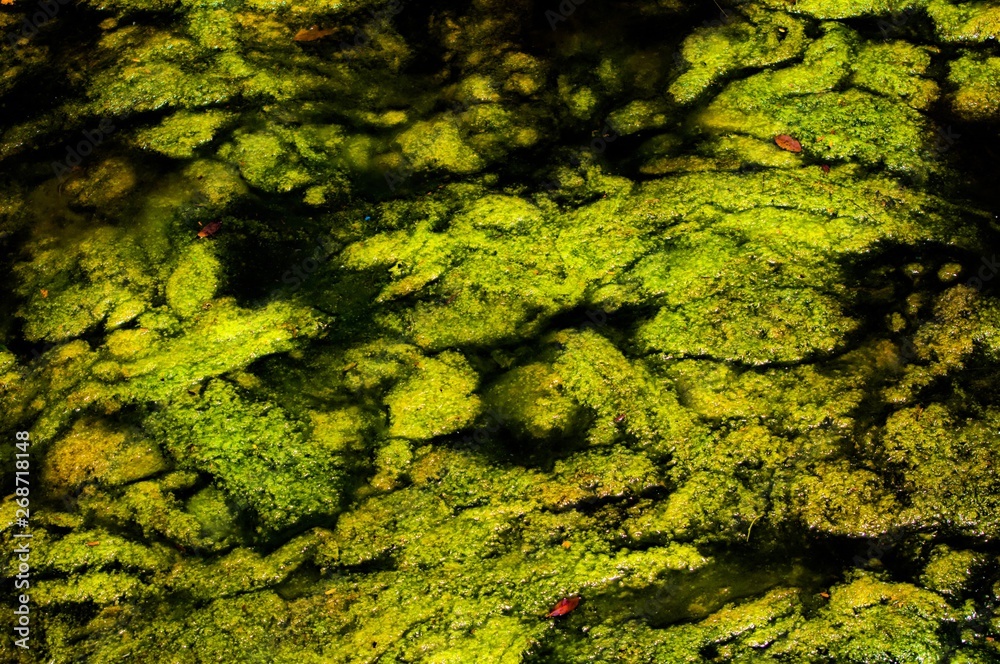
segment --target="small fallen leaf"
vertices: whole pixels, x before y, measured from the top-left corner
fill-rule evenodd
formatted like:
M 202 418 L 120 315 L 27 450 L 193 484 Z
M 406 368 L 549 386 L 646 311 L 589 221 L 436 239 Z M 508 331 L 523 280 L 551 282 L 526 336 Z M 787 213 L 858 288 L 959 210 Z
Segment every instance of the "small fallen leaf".
M 777 146 L 784 150 L 797 153 L 802 152 L 802 147 L 800 142 L 794 138 L 788 135 L 783 134 L 775 137 L 774 140 Z
M 334 33 L 334 28 L 326 29 L 319 29 L 316 25 L 308 29 L 303 29 L 297 32 L 293 38 L 296 42 L 306 42 L 320 40 Z
M 546 617 L 557 617 L 565 615 L 573 611 L 581 601 L 582 597 L 578 595 L 574 595 L 560 600 Z
M 48 296 L 48 290 L 46 289 L 41 289 L 40 291 L 41 295 L 43 298 L 47 298 Z
M 198 233 L 197 237 L 201 238 L 210 237 L 216 233 L 221 229 L 222 225 L 222 221 L 214 221 L 205 225 Z
M 91 542 L 87 542 L 86 544 L 88 547 L 92 547 L 96 546 L 100 544 L 100 541 L 95 541 Z

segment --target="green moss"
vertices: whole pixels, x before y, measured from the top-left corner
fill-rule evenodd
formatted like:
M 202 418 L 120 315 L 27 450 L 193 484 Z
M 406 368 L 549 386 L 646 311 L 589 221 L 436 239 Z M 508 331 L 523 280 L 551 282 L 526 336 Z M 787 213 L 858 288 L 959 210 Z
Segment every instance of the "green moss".
M 781 63 L 801 55 L 806 43 L 803 21 L 790 15 L 763 13 L 757 13 L 753 19 L 746 21 L 738 20 L 717 28 L 702 28 L 689 35 L 682 46 L 681 54 L 690 67 L 670 85 L 669 92 L 680 103 L 691 103 L 714 82 L 739 69 Z
M 208 487 L 201 490 L 189 499 L 186 510 L 191 513 L 201 526 L 200 537 L 214 542 L 218 542 L 225 546 L 234 541 L 238 540 L 240 533 L 233 511 L 229 506 L 222 491 L 213 487 Z
M 996 40 L 1000 34 L 1000 9 L 986 2 L 966 2 L 954 3 L 943 0 L 928 0 L 926 8 L 928 15 L 933 19 L 938 36 L 942 41 L 963 43 Z
M 585 86 L 574 86 L 570 79 L 564 75 L 560 75 L 558 82 L 560 99 L 563 105 L 573 117 L 582 119 L 591 117 L 596 109 L 598 103 L 598 99 L 593 90 Z
M 894 13 L 911 10 L 920 4 L 914 0 L 905 0 L 901 2 L 897 0 L 802 0 L 801 5 L 797 2 L 795 6 L 795 12 L 822 19 L 839 19 L 863 16 L 886 16 Z M 781 9 L 785 9 L 786 5 L 777 0 L 767 0 L 767 5 Z
M 801 64 L 774 71 L 761 72 L 726 87 L 698 117 L 699 126 L 711 133 L 740 132 L 768 141 L 778 134 L 790 134 L 802 143 L 804 154 L 825 160 L 852 161 L 867 165 L 883 165 L 893 171 L 927 175 L 934 170 L 934 133 L 923 117 L 914 109 L 857 89 L 837 89 L 849 75 L 848 62 L 859 47 L 857 35 L 841 26 L 826 25 L 827 34 L 810 45 Z M 924 107 L 933 100 L 933 87 L 928 87 L 910 73 L 920 56 L 911 49 L 901 48 L 894 51 L 882 50 L 880 56 L 893 57 L 894 79 L 898 82 L 895 90 L 916 101 L 915 106 Z M 864 84 L 865 60 L 861 57 L 859 83 Z M 913 145 L 926 146 L 926 152 L 914 151 Z M 880 95 L 887 90 L 884 84 L 878 87 Z
M 121 58 L 115 66 L 99 72 L 94 78 L 93 88 L 97 94 L 91 103 L 96 114 L 123 114 L 131 112 L 153 111 L 165 108 L 192 108 L 224 103 L 232 97 L 235 91 L 234 86 L 216 71 L 207 67 L 201 49 L 193 42 L 180 35 L 167 32 L 156 32 L 145 26 L 131 26 L 108 33 L 97 46 L 110 57 Z M 120 57 L 125 51 L 132 57 Z
M 58 538 L 50 536 L 39 549 L 40 559 L 35 561 L 39 569 L 49 574 L 66 574 L 86 570 L 98 570 L 117 568 L 132 574 L 151 573 L 161 573 L 167 571 L 175 561 L 176 553 L 168 547 L 157 543 L 143 545 L 102 530 L 87 530 L 82 528 L 64 537 Z M 36 544 L 43 544 L 36 540 Z
M 224 381 L 211 381 L 199 397 L 181 396 L 171 407 L 151 416 L 146 423 L 182 467 L 206 471 L 215 477 L 220 487 L 239 507 L 252 510 L 259 520 L 259 528 L 264 531 L 279 529 L 316 516 L 336 514 L 340 509 L 345 478 L 336 459 L 326 455 L 324 450 L 307 444 L 307 429 L 273 404 L 255 402 Z
M 486 403 L 497 412 L 497 417 L 511 427 L 535 439 L 565 436 L 575 432 L 580 426 L 581 409 L 577 403 L 562 391 L 562 381 L 560 375 L 544 364 L 535 363 L 506 372 L 485 394 Z
M 104 422 L 79 420 L 67 435 L 54 443 L 46 456 L 42 471 L 43 481 L 59 488 L 64 495 L 80 488 L 89 481 L 107 485 L 117 485 L 131 482 L 162 472 L 168 468 L 156 447 L 132 433 L 110 430 Z
M 951 105 L 957 115 L 970 120 L 983 120 L 995 116 L 1000 107 L 992 90 L 992 84 L 1000 74 L 1000 57 L 985 57 L 980 54 L 968 54 L 951 62 L 949 82 L 957 88 L 951 96 Z
M 120 572 L 89 572 L 67 580 L 51 580 L 39 582 L 33 594 L 34 601 L 41 607 L 56 607 L 67 604 L 79 604 L 90 602 L 98 606 L 105 606 L 122 602 L 136 601 L 146 595 L 145 587 L 139 578 Z
M 222 147 L 219 154 L 222 158 L 239 165 L 240 172 L 251 185 L 269 191 L 287 192 L 317 180 L 316 170 L 322 160 L 329 159 L 328 154 L 339 143 L 340 133 L 335 126 L 307 129 L 294 131 L 280 128 L 273 128 L 269 131 L 253 132 L 235 131 L 235 141 Z
M 925 568 L 921 580 L 923 586 L 930 589 L 951 597 L 956 597 L 962 595 L 975 583 L 981 569 L 986 563 L 986 557 L 973 551 L 952 550 L 945 545 L 940 545 L 934 549 L 931 555 L 931 559 Z
M 187 318 L 192 316 L 211 300 L 215 293 L 221 266 L 209 244 L 195 240 L 183 253 L 179 258 L 177 267 L 166 282 L 166 296 L 168 304 L 179 316 Z
M 989 215 L 963 199 L 987 180 L 988 141 L 942 145 L 941 108 L 987 135 L 993 128 L 995 7 L 984 2 L 754 1 L 723 7 L 718 22 L 676 1 L 616 5 L 611 14 L 583 5 L 550 33 L 528 3 L 487 0 L 460 6 L 262 0 L 240 5 L 109 0 L 74 23 L 60 14 L 12 53 L 0 83 L 0 105 L 12 111 L 0 139 L 6 179 L 0 190 L 0 240 L 8 256 L 0 338 L 0 423 L 5 431 L 32 431 L 33 600 L 45 613 L 35 655 L 55 661 L 116 662 L 168 651 L 176 661 L 325 662 L 409 661 L 612 662 L 987 662 L 997 660 L 997 569 L 987 552 L 998 531 L 995 475 L 1000 311 L 994 302 Z M 120 129 L 62 182 L 50 177 L 51 158 L 106 118 Z M 0 501 L 0 541 L 14 548 L 16 495 Z M 582 603 L 564 618 L 546 619 L 557 600 L 579 593 Z M 0 15 L 0 30 L 14 31 L 28 6 L 18 2 Z M 195 238 L 200 226 L 222 218 L 225 228 L 213 239 Z M 335 32 L 311 43 L 293 39 L 312 25 Z M 795 154 L 774 143 L 780 133 L 802 142 Z M 370 43 L 350 45 L 358 27 Z
M 438 169 L 459 174 L 467 174 L 481 169 L 483 165 L 481 158 L 464 138 L 454 118 L 444 118 L 436 121 L 418 122 L 399 135 L 396 140 L 402 152 L 403 163 L 398 165 L 417 171 Z
M 391 424 L 388 433 L 392 436 L 420 439 L 446 434 L 461 429 L 473 419 L 479 410 L 479 399 L 471 395 L 478 381 L 475 373 L 464 359 L 456 353 L 445 352 L 432 359 L 428 358 L 418 362 L 417 372 L 398 384 L 385 396 L 385 403 L 389 407 Z
M 204 160 L 199 160 L 190 164 L 184 171 L 186 177 L 190 184 L 197 187 L 197 191 L 203 195 L 211 206 L 224 206 L 240 195 L 246 193 L 246 186 L 234 169 L 216 161 Z
M 940 631 L 942 623 L 947 624 L 958 619 L 958 615 L 938 595 L 909 584 L 886 582 L 865 574 L 853 582 L 831 589 L 829 604 L 823 609 L 818 620 L 808 622 L 793 631 L 785 648 L 776 648 L 776 656 L 789 651 L 804 654 L 821 647 L 839 662 L 862 662 L 883 659 L 902 661 L 940 661 L 947 651 Z
M 137 314 L 147 306 L 160 268 L 155 263 L 161 256 L 144 245 L 139 232 L 105 225 L 78 228 L 66 234 L 53 224 L 39 227 L 30 246 L 30 259 L 16 267 L 20 278 L 19 291 L 25 301 L 18 314 L 26 319 L 26 335 L 33 340 L 61 341 L 81 334 L 111 316 L 110 323 L 119 325 Z
M 667 125 L 669 121 L 662 105 L 644 100 L 638 100 L 621 109 L 614 112 L 608 117 L 608 122 L 613 129 L 620 134 L 626 135 L 644 130 L 661 128 Z
M 163 120 L 157 127 L 139 132 L 136 137 L 137 143 L 142 147 L 153 150 L 170 157 L 179 158 L 190 158 L 199 146 L 212 140 L 219 130 L 233 120 L 233 114 L 218 110 L 209 110 L 200 112 L 180 111 Z
M 854 73 L 852 77 L 853 84 L 873 93 L 896 96 L 915 108 L 926 109 L 938 97 L 938 86 L 934 81 L 926 77 L 931 60 L 932 51 L 900 41 L 885 44 L 869 44 L 860 50 L 853 64 Z
M 963 426 L 958 424 L 941 404 L 932 404 L 925 409 L 918 407 L 899 410 L 888 419 L 882 443 L 887 460 L 900 468 L 912 502 L 906 514 L 913 520 L 935 522 L 946 520 L 959 530 L 969 532 L 995 532 L 999 525 L 995 516 L 995 481 L 988 469 L 988 459 L 996 453 L 995 444 L 986 432 L 999 415 L 991 410 L 983 413 L 983 419 Z M 969 501 L 961 487 L 972 483 L 983 493 L 979 499 Z

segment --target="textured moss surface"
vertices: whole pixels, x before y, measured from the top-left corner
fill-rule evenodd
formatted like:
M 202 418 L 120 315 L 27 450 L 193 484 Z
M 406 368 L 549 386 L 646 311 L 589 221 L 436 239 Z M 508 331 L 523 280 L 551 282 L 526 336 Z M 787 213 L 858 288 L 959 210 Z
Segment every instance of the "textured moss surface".
M 21 28 L 34 7 L 19 0 L 0 9 L 5 68 L 0 78 L 0 289 L 0 458 L 6 487 L 14 487 L 14 432 L 31 432 L 32 651 L 13 649 L 14 661 L 341 662 L 1000 662 L 1000 478 L 1000 310 L 996 298 L 1000 72 L 996 4 L 950 0 L 747 0 L 708 6 L 678 2 L 477 2 L 105 0 L 64 7 L 34 33 Z M 0 501 L 0 543 L 15 547 L 17 493 Z M 583 598 L 566 617 L 546 618 L 560 598 Z

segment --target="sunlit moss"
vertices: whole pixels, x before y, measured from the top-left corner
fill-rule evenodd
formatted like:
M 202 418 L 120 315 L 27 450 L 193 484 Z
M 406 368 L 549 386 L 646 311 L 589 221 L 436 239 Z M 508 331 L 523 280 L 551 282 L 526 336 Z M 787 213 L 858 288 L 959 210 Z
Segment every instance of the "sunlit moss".
M 989 271 L 990 216 L 957 198 L 976 146 L 941 144 L 940 110 L 993 127 L 995 8 L 986 3 L 756 0 L 723 7 L 716 22 L 674 0 L 610 8 L 578 6 L 548 34 L 544 7 L 492 0 L 445 8 L 380 2 L 254 0 L 239 6 L 111 0 L 56 19 L 43 36 L 20 39 L 0 82 L 0 103 L 13 111 L 0 139 L 0 160 L 12 169 L 0 192 L 0 233 L 11 277 L 0 334 L 0 425 L 31 432 L 38 605 L 47 613 L 38 648 L 53 661 L 115 662 L 167 651 L 180 661 L 826 662 L 995 661 L 996 562 L 984 553 L 1000 527 L 995 474 L 1000 324 Z M 118 128 L 60 183 L 49 158 L 106 117 Z M 14 495 L 0 502 L 0 540 L 13 547 Z M 40 79 L 62 94 L 28 94 L 33 110 L 22 118 L 17 94 Z M 565 618 L 545 619 L 558 600 L 579 593 L 582 603 Z M 313 25 L 333 33 L 312 42 L 294 38 Z M 0 16 L 5 32 L 24 9 L 17 3 Z M 212 240 L 195 236 L 216 219 L 225 223 Z M 76 34 L 93 36 L 81 67 Z
M 165 294 L 169 305 L 180 316 L 189 317 L 199 310 L 203 304 L 209 303 L 215 293 L 220 269 L 219 261 L 205 243 L 194 241 L 180 258 L 178 266 L 167 280 Z
M 751 21 L 735 19 L 730 23 L 716 28 L 703 28 L 696 31 L 684 41 L 681 54 L 690 67 L 670 86 L 670 92 L 680 103 L 691 103 L 711 84 L 738 69 L 775 64 L 791 59 L 801 54 L 806 44 L 803 22 L 791 15 L 758 13 Z
M 169 408 L 153 415 L 146 423 L 181 466 L 194 469 L 203 468 L 214 476 L 228 496 L 242 506 L 258 513 L 263 529 L 280 528 L 319 514 L 335 514 L 340 508 L 343 477 L 336 459 L 308 446 L 306 429 L 277 407 L 249 401 L 230 385 L 219 380 L 209 383 L 201 397 L 181 397 Z M 211 409 L 211 417 L 205 417 L 205 409 Z
M 93 481 L 107 485 L 125 484 L 165 470 L 167 466 L 156 447 L 132 434 L 108 430 L 103 423 L 92 421 L 78 421 L 67 436 L 54 443 L 46 457 L 42 480 L 66 493 L 77 490 L 85 483 Z
M 983 42 L 997 39 L 1000 34 L 1000 9 L 988 2 L 965 2 L 955 3 L 944 0 L 929 0 L 926 4 L 926 11 L 934 21 L 938 36 L 945 42 Z
M 952 97 L 952 106 L 957 114 L 967 119 L 978 120 L 993 117 L 1000 109 L 992 85 L 1000 74 L 1000 57 L 984 57 L 978 54 L 969 54 L 952 61 L 949 77 L 949 82 L 957 88 Z
M 154 129 L 146 130 L 138 134 L 136 141 L 142 146 L 175 158 L 191 157 L 198 146 L 211 141 L 218 129 L 232 120 L 233 115 L 220 110 L 211 110 L 199 113 L 181 111 L 170 116 Z

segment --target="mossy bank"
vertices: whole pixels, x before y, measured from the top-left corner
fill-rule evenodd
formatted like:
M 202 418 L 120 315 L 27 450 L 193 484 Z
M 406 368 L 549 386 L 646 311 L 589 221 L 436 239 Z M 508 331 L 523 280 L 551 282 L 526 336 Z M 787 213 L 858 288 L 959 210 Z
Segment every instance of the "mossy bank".
M 14 432 L 31 432 L 31 650 L 10 649 L 17 662 L 572 662 L 1000 662 L 1000 432 L 1000 302 L 996 299 L 1000 68 L 1000 11 L 994 3 L 945 0 L 748 0 L 706 5 L 673 0 L 570 3 L 284 0 L 112 0 L 65 3 L 41 22 L 31 1 L 17 0 L 0 8 L 5 68 L 0 80 L 0 288 L 0 422 L 4 487 L 14 487 Z M 0 505 L 3 547 L 15 547 L 15 494 Z M 560 598 L 584 598 L 565 618 L 545 618 Z M 781 149 L 777 135 L 792 136 L 802 150 Z

